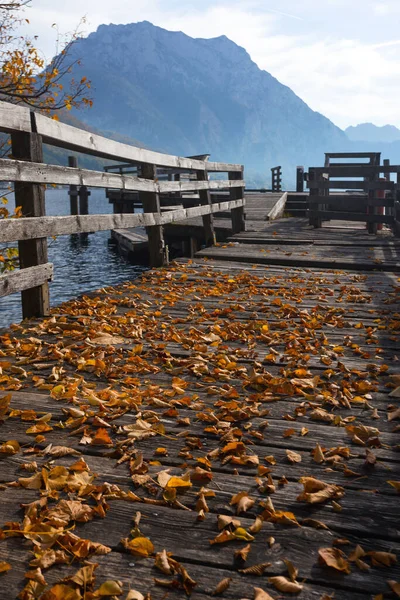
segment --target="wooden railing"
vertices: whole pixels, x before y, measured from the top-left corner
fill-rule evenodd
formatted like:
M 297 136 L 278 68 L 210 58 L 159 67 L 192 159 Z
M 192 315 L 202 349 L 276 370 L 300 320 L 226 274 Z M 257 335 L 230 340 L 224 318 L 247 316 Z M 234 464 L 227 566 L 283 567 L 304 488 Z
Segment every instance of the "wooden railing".
M 391 226 L 398 236 L 400 228 L 400 165 L 390 165 L 387 160 L 380 166 L 380 153 L 364 153 L 360 154 L 348 153 L 326 154 L 325 167 L 310 168 L 308 174 L 308 186 L 310 190 L 309 203 L 309 212 L 310 224 L 317 228 L 321 227 L 323 221 L 332 220 L 360 221 L 367 223 L 369 233 L 376 233 L 379 224 L 386 224 Z M 369 159 L 369 162 L 346 162 L 332 163 L 331 158 L 338 159 Z M 390 180 L 390 173 L 394 173 L 398 176 L 396 182 Z M 345 189 L 347 193 L 339 193 Z
M 282 170 L 281 166 L 279 166 L 271 168 L 271 186 L 272 192 L 278 192 L 282 191 Z
M 49 315 L 49 283 L 53 276 L 53 265 L 48 262 L 47 237 L 52 236 L 143 226 L 147 228 L 150 262 L 150 266 L 163 266 L 166 257 L 163 233 L 163 224 L 202 216 L 206 244 L 215 244 L 213 213 L 230 210 L 234 234 L 245 229 L 243 166 L 175 156 L 127 145 L 59 122 L 21 106 L 0 102 L 0 131 L 11 134 L 12 159 L 0 159 L 0 181 L 14 182 L 15 203 L 22 208 L 22 218 L 9 218 L 0 220 L 0 243 L 18 242 L 20 270 L 0 276 L 0 296 L 22 292 L 23 317 Z M 144 214 L 97 214 L 48 217 L 45 210 L 45 188 L 43 184 L 107 188 L 139 192 Z M 139 167 L 139 176 L 52 165 L 43 163 L 43 143 Z M 198 191 L 200 205 L 161 213 L 159 195 L 165 192 Z M 170 169 L 196 174 L 194 181 L 158 181 L 158 172 L 161 168 L 164 174 Z M 229 200 L 216 204 L 211 203 L 210 190 L 229 190 Z M 228 180 L 209 180 L 209 173 L 228 173 Z

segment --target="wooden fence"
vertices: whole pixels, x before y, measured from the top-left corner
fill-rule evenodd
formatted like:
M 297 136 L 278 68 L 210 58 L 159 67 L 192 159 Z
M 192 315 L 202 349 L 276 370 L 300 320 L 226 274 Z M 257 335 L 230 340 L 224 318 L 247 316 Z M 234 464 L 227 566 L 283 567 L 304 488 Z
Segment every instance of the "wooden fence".
M 59 122 L 23 107 L 0 101 L 0 131 L 11 134 L 12 159 L 0 159 L 0 181 L 14 182 L 15 203 L 22 208 L 22 218 L 9 218 L 0 220 L 0 244 L 18 241 L 20 270 L 0 275 L 0 296 L 22 292 L 23 318 L 49 315 L 49 282 L 53 276 L 53 265 L 48 262 L 47 237 L 52 236 L 143 226 L 147 228 L 151 266 L 162 266 L 165 262 L 165 249 L 163 235 L 163 224 L 202 216 L 207 245 L 215 243 L 213 213 L 230 210 L 233 233 L 245 230 L 243 166 L 175 156 L 127 145 Z M 48 217 L 45 210 L 45 188 L 44 184 L 54 184 L 71 186 L 109 188 L 139 192 L 144 212 L 140 214 L 97 214 Z M 138 176 L 43 164 L 43 144 L 50 145 L 140 167 Z M 200 205 L 161 213 L 159 194 L 170 192 L 181 193 L 185 191 L 198 191 Z M 165 173 L 169 169 L 195 174 L 195 181 L 158 181 L 158 171 Z M 211 204 L 210 190 L 229 190 L 229 201 Z M 209 173 L 228 173 L 228 180 L 209 180 Z
M 310 168 L 308 174 L 308 186 L 310 190 L 309 203 L 309 212 L 310 224 L 317 228 L 321 227 L 324 220 L 341 220 L 366 222 L 369 233 L 376 233 L 379 224 L 386 224 L 391 226 L 398 235 L 400 227 L 400 166 L 390 165 L 387 160 L 380 166 L 380 153 L 332 153 L 326 154 L 325 167 Z M 398 176 L 396 182 L 390 180 L 390 173 L 394 173 Z M 337 162 L 333 163 L 331 159 L 346 159 L 348 162 Z M 369 162 L 354 162 L 367 159 Z

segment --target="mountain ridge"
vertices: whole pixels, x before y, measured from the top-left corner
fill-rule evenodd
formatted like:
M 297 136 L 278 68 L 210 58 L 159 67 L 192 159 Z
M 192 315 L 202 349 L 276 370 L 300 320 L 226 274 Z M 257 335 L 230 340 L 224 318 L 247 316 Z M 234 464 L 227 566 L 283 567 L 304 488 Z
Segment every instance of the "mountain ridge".
M 400 129 L 394 126 L 389 124 L 382 126 L 378 126 L 369 122 L 367 123 L 362 123 L 355 126 L 350 126 L 344 130 L 349 139 L 353 141 L 377 142 L 390 143 L 400 141 Z
M 95 106 L 81 118 L 98 129 L 122 132 L 155 149 L 182 155 L 211 153 L 211 159 L 245 164 L 247 178 L 254 183 L 264 184 L 270 181 L 270 168 L 280 163 L 293 182 L 296 164 L 320 163 L 327 144 L 330 151 L 338 150 L 347 140 L 345 133 L 322 115 L 314 111 L 288 87 L 282 84 L 267 71 L 262 71 L 251 59 L 247 51 L 224 36 L 209 39 L 193 38 L 181 32 L 171 32 L 146 22 L 125 25 L 102 25 L 86 38 L 78 41 L 73 49 L 76 57 L 81 59 L 85 74 L 92 82 Z
M 79 59 L 83 65 L 83 72 L 92 82 L 94 107 L 86 112 L 73 113 L 90 126 L 100 131 L 112 131 L 141 141 L 143 145 L 163 152 L 184 156 L 210 153 L 211 160 L 244 164 L 246 181 L 249 187 L 270 187 L 270 167 L 282 165 L 284 188 L 294 188 L 296 165 L 302 165 L 306 168 L 323 164 L 325 152 L 379 151 L 393 162 L 400 162 L 400 143 L 353 141 L 338 127 L 322 114 L 313 110 L 287 86 L 265 70 L 260 69 L 245 50 L 225 36 L 207 39 L 191 37 L 182 32 L 172 32 L 145 21 L 138 23 L 101 25 L 86 38 L 79 39 L 72 48 L 71 59 Z

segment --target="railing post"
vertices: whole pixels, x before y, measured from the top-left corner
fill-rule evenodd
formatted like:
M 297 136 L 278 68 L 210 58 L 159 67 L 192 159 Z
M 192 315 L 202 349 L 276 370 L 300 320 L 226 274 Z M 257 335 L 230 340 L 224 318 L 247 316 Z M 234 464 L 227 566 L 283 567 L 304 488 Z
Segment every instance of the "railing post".
M 233 234 L 239 233 L 245 230 L 245 221 L 244 206 L 242 206 L 237 208 L 231 209 L 232 231 Z M 238 187 L 236 188 L 230 188 L 230 200 L 244 200 L 244 187 Z M 228 177 L 230 181 L 243 180 L 243 166 L 241 171 L 233 171 L 228 173 Z
M 69 185 L 70 207 L 70 215 L 78 215 L 78 186 L 74 185 Z M 74 168 L 78 168 L 77 158 L 74 156 L 68 156 L 68 166 Z
M 204 231 L 205 242 L 206 246 L 211 246 L 216 244 L 216 238 L 214 228 L 214 219 L 213 212 L 202 216 Z M 199 193 L 200 203 L 203 205 L 207 205 L 211 208 L 212 206 L 210 190 L 200 190 Z M 197 181 L 208 181 L 208 174 L 206 170 L 202 171 L 197 171 Z
M 394 200 L 395 198 L 394 207 L 394 234 L 396 237 L 400 237 L 400 172 L 398 172 L 397 175 L 396 188 L 394 194 Z
M 303 193 L 304 191 L 304 166 L 297 166 L 296 173 L 296 192 L 299 193 Z
M 23 217 L 38 217 L 45 216 L 45 195 L 43 186 L 39 184 L 21 183 L 16 182 L 14 185 L 16 206 L 21 206 Z M 43 162 L 42 137 L 36 133 L 15 132 L 11 134 L 12 146 L 12 154 L 15 159 L 39 163 Z M 48 316 L 50 311 L 49 290 L 48 282 L 41 285 L 21 292 L 23 318 Z M 19 261 L 21 269 L 48 263 L 47 238 L 38 238 L 30 240 L 19 241 L 18 245 L 19 251 Z
M 146 227 L 146 231 L 148 236 L 149 260 L 151 267 L 156 267 L 163 266 L 165 262 L 165 247 L 163 235 L 163 229 L 162 225 L 155 225 L 150 227 Z M 161 215 L 159 194 L 154 192 L 139 192 L 139 198 L 143 207 L 143 212 L 148 213 L 157 213 Z M 141 169 L 140 178 L 156 181 L 157 176 L 157 170 L 155 165 L 147 164 L 142 164 Z
M 309 224 L 315 228 L 321 228 L 322 224 L 322 220 L 318 213 L 320 210 L 320 204 L 312 203 L 313 198 L 318 196 L 323 195 L 323 191 L 318 187 L 310 186 L 309 194 L 310 196 L 309 211 Z M 309 182 L 318 182 L 316 171 L 310 167 L 309 172 Z
M 367 210 L 367 214 L 372 215 L 376 215 L 378 212 L 377 207 L 373 204 L 376 197 L 376 190 L 372 189 L 368 190 Z M 369 234 L 376 234 L 378 230 L 378 223 L 371 222 L 367 222 L 367 229 Z M 377 177 L 375 173 L 374 175 L 370 176 L 368 180 L 371 182 L 379 181 L 379 177 Z

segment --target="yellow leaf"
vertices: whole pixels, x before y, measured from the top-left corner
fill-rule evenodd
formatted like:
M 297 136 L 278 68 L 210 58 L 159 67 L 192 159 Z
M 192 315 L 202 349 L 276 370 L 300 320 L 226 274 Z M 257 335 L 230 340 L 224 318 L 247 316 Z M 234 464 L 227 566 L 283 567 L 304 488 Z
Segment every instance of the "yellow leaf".
M 122 542 L 125 548 L 133 554 L 138 556 L 147 558 L 149 556 L 154 552 L 154 548 L 153 544 L 150 539 L 143 537 L 137 537 L 131 540 L 123 539 Z
M 113 596 L 122 594 L 122 582 L 110 580 L 106 580 L 100 587 L 96 592 L 98 596 Z
M 1 561 L 0 564 L 0 573 L 4 573 L 8 571 L 12 568 L 10 564 L 7 562 Z

